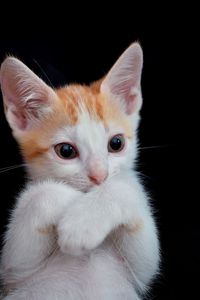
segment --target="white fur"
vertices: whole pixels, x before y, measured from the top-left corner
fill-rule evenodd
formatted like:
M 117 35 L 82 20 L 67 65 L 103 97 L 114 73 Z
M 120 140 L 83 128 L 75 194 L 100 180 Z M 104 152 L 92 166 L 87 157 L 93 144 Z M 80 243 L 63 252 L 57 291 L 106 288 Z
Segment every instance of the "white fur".
M 51 181 L 30 185 L 20 197 L 12 216 L 6 236 L 2 259 L 2 277 L 7 288 L 17 287 L 12 298 L 12 294 L 5 299 L 108 299 L 137 299 L 130 295 L 138 290 L 143 291 L 157 271 L 159 258 L 158 245 L 156 230 L 146 198 L 137 180 L 131 173 L 127 172 L 113 177 L 98 188 L 93 188 L 89 193 L 82 193 L 74 190 L 65 184 L 50 182 Z M 137 222 L 142 222 L 142 228 L 135 234 L 131 234 L 124 228 L 117 230 L 118 226 L 124 224 L 137 225 Z M 58 245 L 56 241 L 56 233 L 44 234 L 37 230 L 47 228 L 52 224 L 56 225 L 58 236 Z M 120 256 L 125 257 L 125 264 L 121 261 Z M 73 255 L 79 255 L 76 259 Z M 93 286 L 97 288 L 92 291 Z M 58 298 L 54 297 L 58 293 Z
M 109 139 L 116 134 L 123 133 L 123 129 L 111 123 L 105 128 L 102 123 L 90 118 L 88 114 L 83 110 L 77 125 L 72 127 L 63 127 L 53 134 L 49 142 L 50 150 L 46 153 L 40 165 L 36 159 L 27 167 L 32 180 L 19 196 L 15 207 L 12 213 L 6 234 L 2 253 L 1 274 L 7 293 L 4 300 L 99 300 L 139 300 L 148 287 L 158 270 L 159 260 L 159 247 L 157 232 L 148 199 L 137 177 L 136 172 L 132 170 L 137 151 L 135 133 L 139 117 L 136 109 L 132 115 L 134 135 L 133 140 L 127 139 L 124 151 L 117 153 L 108 153 L 107 146 Z M 79 151 L 79 157 L 72 160 L 63 160 L 56 156 L 53 145 L 63 142 L 70 142 L 76 145 Z M 95 172 L 96 163 L 101 170 L 108 172 L 108 178 L 100 186 L 96 186 L 87 178 L 91 172 Z M 108 73 L 111 81 L 112 73 Z

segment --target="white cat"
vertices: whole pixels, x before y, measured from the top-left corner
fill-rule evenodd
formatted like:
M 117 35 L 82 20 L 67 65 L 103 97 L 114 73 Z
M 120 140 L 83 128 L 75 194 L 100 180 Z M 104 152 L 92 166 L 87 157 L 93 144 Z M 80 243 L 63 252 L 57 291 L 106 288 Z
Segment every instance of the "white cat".
M 6 117 L 20 146 L 30 180 L 23 192 L 19 195 L 16 205 L 12 213 L 5 237 L 1 263 L 1 275 L 6 293 L 4 300 L 126 300 L 142 299 L 159 267 L 159 245 L 157 231 L 147 196 L 133 168 L 137 150 L 137 130 L 142 99 L 140 85 L 142 65 L 142 51 L 140 45 L 134 42 L 123 54 L 112 68 L 105 78 L 89 86 L 71 85 L 54 90 L 48 86 L 20 61 L 10 56 L 1 64 L 0 79 Z

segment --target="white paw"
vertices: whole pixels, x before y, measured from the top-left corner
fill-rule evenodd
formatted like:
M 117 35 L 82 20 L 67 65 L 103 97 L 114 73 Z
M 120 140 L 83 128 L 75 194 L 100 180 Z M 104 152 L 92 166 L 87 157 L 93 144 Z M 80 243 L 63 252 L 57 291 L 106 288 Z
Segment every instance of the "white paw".
M 67 253 L 73 255 L 80 255 L 86 253 L 91 250 L 96 248 L 104 239 L 106 235 L 105 230 L 105 226 L 101 226 L 103 222 L 99 222 L 98 218 L 97 218 L 89 211 L 84 211 L 80 210 L 78 206 L 71 208 L 69 213 L 62 218 L 58 226 L 58 243 L 60 248 L 63 253 Z

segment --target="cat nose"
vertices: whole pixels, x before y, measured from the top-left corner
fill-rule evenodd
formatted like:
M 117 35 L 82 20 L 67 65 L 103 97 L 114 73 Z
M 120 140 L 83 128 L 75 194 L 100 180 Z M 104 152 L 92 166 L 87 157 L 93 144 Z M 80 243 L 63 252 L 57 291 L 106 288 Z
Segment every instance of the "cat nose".
M 108 176 L 108 172 L 107 171 L 105 172 L 98 172 L 91 174 L 88 176 L 91 182 L 92 182 L 97 185 L 99 185 L 103 182 L 105 181 Z

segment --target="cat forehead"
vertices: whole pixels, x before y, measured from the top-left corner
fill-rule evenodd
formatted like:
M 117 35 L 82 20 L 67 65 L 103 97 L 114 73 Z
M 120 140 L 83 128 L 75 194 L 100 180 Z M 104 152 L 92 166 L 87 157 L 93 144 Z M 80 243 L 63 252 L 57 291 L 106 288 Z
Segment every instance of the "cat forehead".
M 71 126 L 67 125 L 65 125 L 60 128 L 55 132 L 54 133 L 52 137 L 53 140 L 59 142 L 61 140 L 65 141 L 66 138 L 79 140 L 83 140 L 85 136 L 90 136 L 90 135 L 98 138 L 98 136 L 106 136 L 109 132 L 108 128 L 103 125 L 103 123 L 94 119 L 91 119 L 87 113 L 84 113 L 79 115 L 79 120 L 76 124 Z
M 81 115 L 79 119 L 79 123 L 74 126 L 65 126 L 61 128 L 53 135 L 51 140 L 51 144 L 57 144 L 65 142 L 71 143 L 71 144 L 75 145 L 82 151 L 86 150 L 89 155 L 93 155 L 95 153 L 99 152 L 103 153 L 104 147 L 106 150 L 107 141 L 109 137 L 109 130 L 103 124 L 103 123 L 98 121 L 94 119 L 90 119 L 86 113 Z
M 108 116 L 108 107 L 110 104 L 105 97 L 103 97 L 101 93 L 98 92 L 98 90 L 87 86 L 71 85 L 66 87 L 56 90 L 63 112 L 66 113 L 69 125 L 73 125 L 77 124 L 80 120 L 83 114 L 89 114 L 90 118 L 103 121 L 105 123 Z
M 109 99 L 104 95 L 100 92 L 100 88 L 99 81 L 91 86 L 75 85 L 70 85 L 66 87 L 55 90 L 60 101 L 58 107 L 59 112 L 56 114 L 64 117 L 63 121 L 68 125 L 72 126 L 80 124 L 83 126 L 93 121 L 101 122 L 105 128 L 116 127 L 123 128 L 128 137 L 131 137 L 132 133 L 132 125 L 130 120 L 122 111 L 115 99 Z
M 95 120 L 90 118 L 89 113 L 83 112 L 79 117 L 79 121 L 76 125 L 72 126 L 68 126 L 66 125 L 59 129 L 53 134 L 51 138 L 50 143 L 55 145 L 56 144 L 64 142 L 69 142 L 84 147 L 91 150 L 98 149 L 103 145 L 107 143 L 110 137 L 116 134 L 122 133 L 122 134 L 126 135 L 124 128 L 123 128 L 112 122 L 109 123 L 109 126 L 105 126 L 103 122 Z

